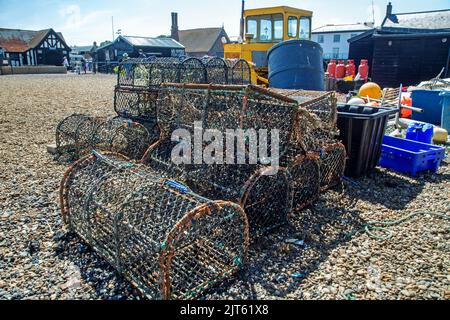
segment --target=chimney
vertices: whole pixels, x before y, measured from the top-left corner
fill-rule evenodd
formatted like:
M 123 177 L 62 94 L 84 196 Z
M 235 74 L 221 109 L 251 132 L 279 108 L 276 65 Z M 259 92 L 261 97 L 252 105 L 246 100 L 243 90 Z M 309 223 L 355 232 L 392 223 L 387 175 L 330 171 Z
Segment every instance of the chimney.
M 390 17 L 392 15 L 392 11 L 393 7 L 390 1 L 387 6 L 386 15 L 386 17 Z
M 172 12 L 171 14 L 172 18 L 171 36 L 171 38 L 177 41 L 179 41 L 178 30 L 178 15 L 176 12 Z

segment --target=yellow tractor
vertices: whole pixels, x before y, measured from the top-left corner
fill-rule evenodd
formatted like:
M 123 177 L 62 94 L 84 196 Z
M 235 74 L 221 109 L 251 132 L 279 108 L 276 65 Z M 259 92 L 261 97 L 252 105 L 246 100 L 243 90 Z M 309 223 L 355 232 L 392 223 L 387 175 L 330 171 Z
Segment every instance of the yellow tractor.
M 232 43 L 224 44 L 224 57 L 227 59 L 243 59 L 250 63 L 252 83 L 257 84 L 268 85 L 268 72 L 267 53 L 272 46 L 282 41 L 293 39 L 307 40 L 311 40 L 311 26 L 312 12 L 287 6 L 282 6 L 244 10 L 244 0 L 242 6 L 241 29 L 241 39 L 236 43 Z

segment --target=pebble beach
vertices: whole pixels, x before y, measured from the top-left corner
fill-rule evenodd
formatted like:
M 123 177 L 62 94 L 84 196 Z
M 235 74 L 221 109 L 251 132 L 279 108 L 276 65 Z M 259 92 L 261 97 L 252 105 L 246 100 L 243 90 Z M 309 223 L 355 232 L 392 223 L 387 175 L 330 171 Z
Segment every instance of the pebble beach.
M 359 179 L 344 179 L 341 184 L 321 195 L 316 203 L 291 217 L 290 223 L 262 237 L 252 244 L 244 267 L 233 277 L 208 291 L 201 299 L 341 299 L 348 300 L 371 299 L 450 299 L 450 222 L 448 218 L 450 210 L 450 161 L 448 157 L 442 164 L 437 174 L 425 172 L 414 178 L 379 168 L 367 176 Z M 0 76 L 0 299 L 144 299 L 137 291 L 98 255 L 75 235 L 69 232 L 61 220 L 59 202 L 59 185 L 67 166 L 54 160 L 54 156 L 47 152 L 47 145 L 55 143 L 55 130 L 59 121 L 75 112 L 99 116 L 114 116 L 113 95 L 116 78 L 112 75 L 68 75 L 24 75 Z

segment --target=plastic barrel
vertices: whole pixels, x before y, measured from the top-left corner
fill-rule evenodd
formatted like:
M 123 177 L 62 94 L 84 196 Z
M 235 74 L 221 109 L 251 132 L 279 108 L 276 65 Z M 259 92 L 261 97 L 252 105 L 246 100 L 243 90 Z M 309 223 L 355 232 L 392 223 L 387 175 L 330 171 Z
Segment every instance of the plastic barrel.
M 279 43 L 271 48 L 268 53 L 269 81 L 269 86 L 274 88 L 293 89 L 315 90 L 324 91 L 324 78 L 323 51 L 320 45 L 316 42 L 305 40 L 287 40 Z
M 415 112 L 412 113 L 412 119 L 437 125 L 441 125 L 442 107 L 442 96 L 440 96 L 441 91 L 437 90 L 413 90 L 411 93 L 412 102 L 412 106 L 423 109 L 423 113 L 419 113 Z

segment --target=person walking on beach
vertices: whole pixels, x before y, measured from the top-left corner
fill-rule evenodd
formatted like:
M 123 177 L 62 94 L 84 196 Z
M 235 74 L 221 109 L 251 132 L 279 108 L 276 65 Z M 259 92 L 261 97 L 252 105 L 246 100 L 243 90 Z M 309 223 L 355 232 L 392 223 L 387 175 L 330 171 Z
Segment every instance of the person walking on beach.
M 66 67 L 67 70 L 69 68 L 69 64 L 68 60 L 66 56 L 64 56 L 63 59 L 63 66 Z

